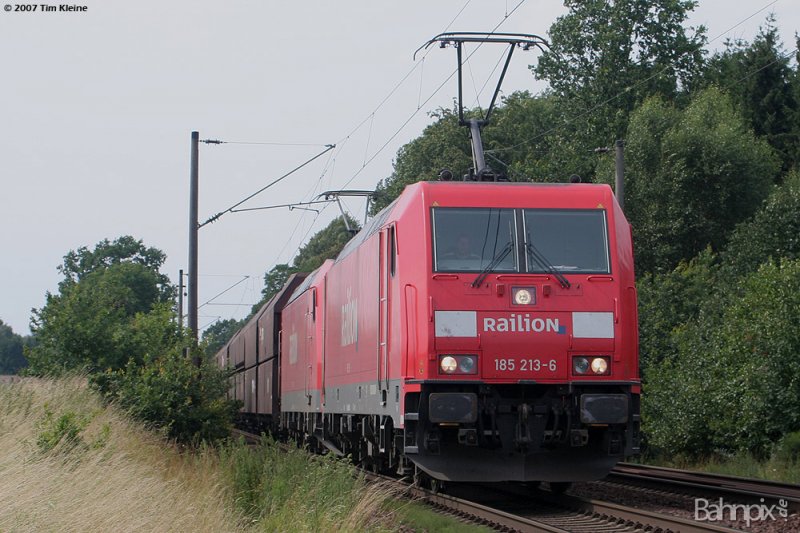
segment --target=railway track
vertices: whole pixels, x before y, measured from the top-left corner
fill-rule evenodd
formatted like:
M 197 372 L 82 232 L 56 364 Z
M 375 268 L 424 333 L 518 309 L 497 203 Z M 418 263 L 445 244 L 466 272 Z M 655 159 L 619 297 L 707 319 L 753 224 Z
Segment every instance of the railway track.
M 723 495 L 749 501 L 764 500 L 785 500 L 791 513 L 800 511 L 800 485 L 764 480 L 668 468 L 626 463 L 619 463 L 604 481 L 611 482 L 621 482 L 627 485 L 637 484 L 659 488 L 670 488 L 680 492 L 703 493 L 711 492 L 716 496 Z
M 505 486 L 479 485 L 463 485 L 453 489 L 454 494 L 442 495 L 414 487 L 408 489 L 417 498 L 444 512 L 469 519 L 501 531 L 590 533 L 603 532 L 684 532 L 692 533 L 729 532 L 737 530 L 718 525 L 698 522 L 675 516 L 656 513 L 629 506 L 565 495 L 556 495 L 544 490 L 528 492 L 515 490 Z

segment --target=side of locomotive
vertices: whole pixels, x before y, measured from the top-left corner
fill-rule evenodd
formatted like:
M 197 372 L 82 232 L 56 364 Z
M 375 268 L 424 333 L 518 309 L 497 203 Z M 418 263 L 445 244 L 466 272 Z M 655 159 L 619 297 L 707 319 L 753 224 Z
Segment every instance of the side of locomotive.
M 636 300 L 630 228 L 608 186 L 583 184 L 435 183 L 422 182 L 410 186 L 350 241 L 336 260 L 327 262 L 296 289 L 282 309 L 282 325 L 274 330 L 280 356 L 280 422 L 277 429 L 380 470 L 410 472 L 415 465 L 434 479 L 462 481 L 571 481 L 602 478 L 618 459 L 638 452 L 639 394 Z

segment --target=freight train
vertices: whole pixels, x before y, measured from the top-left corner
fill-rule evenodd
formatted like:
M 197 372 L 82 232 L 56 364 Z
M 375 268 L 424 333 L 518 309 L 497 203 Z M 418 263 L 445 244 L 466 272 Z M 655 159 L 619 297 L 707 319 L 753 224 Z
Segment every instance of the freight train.
M 216 354 L 218 364 L 231 370 L 231 395 L 243 402 L 241 417 L 252 427 L 299 439 L 312 448 L 334 452 L 377 471 L 412 473 L 437 481 L 548 481 L 552 484 L 603 478 L 617 461 L 639 450 L 639 396 L 637 307 L 631 229 L 609 186 L 596 184 L 550 184 L 467 181 L 431 181 L 409 185 L 393 203 L 375 215 L 338 255 L 310 274 L 297 274 Z

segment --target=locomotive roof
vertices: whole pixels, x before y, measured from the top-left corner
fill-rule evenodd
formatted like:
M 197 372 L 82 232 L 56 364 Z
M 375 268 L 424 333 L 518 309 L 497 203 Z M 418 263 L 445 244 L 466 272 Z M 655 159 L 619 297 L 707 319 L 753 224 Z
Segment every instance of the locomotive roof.
M 563 200 L 563 207 L 577 206 L 585 202 L 595 202 L 601 199 L 609 203 L 614 199 L 610 186 L 603 184 L 579 183 L 580 184 L 565 183 L 502 182 L 437 182 L 421 182 L 408 186 L 404 192 L 422 194 L 426 197 L 426 204 L 446 199 L 448 204 L 455 204 L 463 201 L 474 202 L 477 198 L 480 205 L 503 203 L 509 207 L 520 207 L 524 200 L 519 197 L 522 191 L 540 193 L 549 200 Z
M 457 203 L 462 199 L 471 202 L 480 197 L 482 205 L 487 198 L 497 201 L 505 202 L 508 207 L 519 207 L 514 201 L 518 199 L 521 188 L 546 192 L 548 197 L 559 196 L 570 199 L 569 203 L 577 205 L 586 202 L 611 202 L 615 201 L 609 185 L 603 184 L 541 183 L 524 182 L 421 181 L 407 186 L 398 198 L 380 211 L 366 223 L 362 230 L 346 243 L 336 260 L 338 262 L 345 258 L 363 242 L 375 233 L 383 226 L 390 214 L 401 198 L 421 193 L 426 199 L 426 203 L 431 204 L 445 197 L 449 203 Z

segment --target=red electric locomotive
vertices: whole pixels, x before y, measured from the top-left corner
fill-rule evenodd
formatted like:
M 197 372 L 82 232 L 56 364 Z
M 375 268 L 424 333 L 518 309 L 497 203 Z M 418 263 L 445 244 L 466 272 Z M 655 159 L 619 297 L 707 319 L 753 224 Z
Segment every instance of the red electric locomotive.
M 537 480 L 568 481 L 602 478 L 622 456 L 637 452 L 639 421 L 636 306 L 630 229 L 608 186 L 579 184 L 561 185 L 423 182 L 408 187 L 396 202 L 380 213 L 349 243 L 334 263 L 327 263 L 299 289 L 283 311 L 281 403 L 285 428 L 314 437 L 329 448 L 380 468 L 416 465 L 435 479 L 462 481 Z
M 347 244 L 335 261 L 329 260 L 301 283 L 296 277 L 220 352 L 219 363 L 238 367 L 231 393 L 245 402 L 244 413 L 262 413 L 261 406 L 270 405 L 269 417 L 256 418 L 274 431 L 286 433 L 379 470 L 414 471 L 438 481 L 546 481 L 557 483 L 603 478 L 619 459 L 639 452 L 639 398 L 637 304 L 630 225 L 607 185 L 508 183 L 485 165 L 479 130 L 488 119 L 491 107 L 483 121 L 461 119 L 471 129 L 475 167 L 465 182 L 453 182 L 451 173 L 443 172 L 444 181 L 415 183 L 378 214 Z M 479 39 L 474 34 L 446 34 L 431 40 L 461 44 Z M 535 36 L 502 37 L 512 48 L 540 43 Z M 268 364 L 273 380 L 261 378 L 260 364 Z M 262 363 L 260 346 L 278 346 L 278 354 L 266 351 Z M 247 358 L 251 344 L 257 356 Z M 492 33 L 481 42 L 495 42 Z

